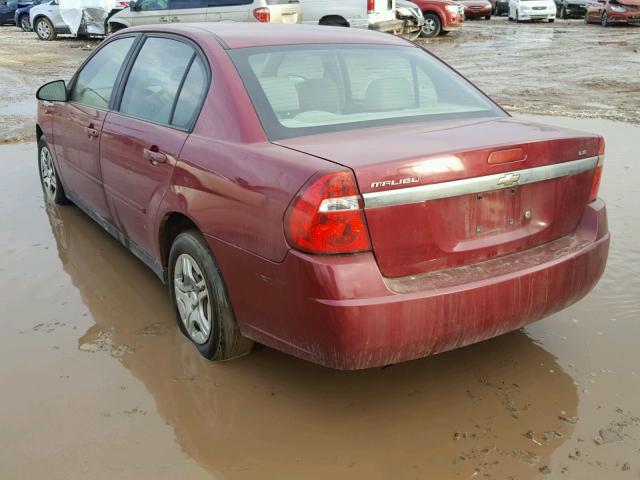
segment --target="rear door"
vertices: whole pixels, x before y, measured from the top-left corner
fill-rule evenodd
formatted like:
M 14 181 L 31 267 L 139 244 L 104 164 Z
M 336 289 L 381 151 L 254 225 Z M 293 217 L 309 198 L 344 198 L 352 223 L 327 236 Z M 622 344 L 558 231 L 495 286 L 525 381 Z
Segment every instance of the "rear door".
M 255 2 L 251 0 L 208 0 L 207 21 L 234 21 L 243 22 L 256 20 L 251 10 L 256 7 Z
M 100 160 L 108 202 L 117 227 L 143 251 L 152 252 L 155 213 L 167 187 L 177 158 L 194 124 L 209 84 L 210 72 L 205 59 L 191 42 L 178 37 L 146 36 L 134 62 L 126 74 L 126 81 L 121 88 L 115 111 L 109 113 L 104 122 L 100 154 Z
M 68 102 L 55 104 L 55 114 L 53 125 L 54 148 L 61 165 L 65 185 L 81 202 L 104 218 L 109 219 L 109 213 L 104 195 L 102 177 L 99 161 L 99 147 L 103 123 L 109 107 L 117 80 L 123 69 L 124 62 L 137 37 L 132 35 L 108 42 L 95 53 L 80 70 L 71 83 Z
M 174 23 L 199 22 L 206 21 L 208 6 L 211 0 L 170 0 L 169 22 Z

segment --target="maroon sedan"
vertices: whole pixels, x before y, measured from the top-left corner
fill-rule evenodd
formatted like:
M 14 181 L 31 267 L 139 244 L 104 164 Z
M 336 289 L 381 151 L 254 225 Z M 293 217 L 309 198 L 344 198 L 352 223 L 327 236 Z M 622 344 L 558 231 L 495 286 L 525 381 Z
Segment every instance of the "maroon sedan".
M 354 369 L 378 366 L 435 354 L 512 331 L 576 302 L 594 287 L 605 267 L 609 241 L 604 203 L 597 196 L 604 151 L 603 137 L 515 120 L 471 84 L 431 54 L 401 38 L 374 32 L 325 27 L 221 23 L 127 29 L 108 38 L 85 62 L 68 84 L 58 80 L 40 88 L 37 130 L 40 174 L 47 199 L 58 204 L 70 199 L 147 264 L 168 285 L 179 327 L 205 357 L 219 361 L 248 353 L 254 340 L 330 368 Z
M 465 17 L 470 19 L 475 18 L 481 18 L 490 19 L 493 11 L 493 5 L 490 1 L 486 0 L 460 0 L 460 2 L 464 8 L 464 13 Z
M 600 23 L 606 27 L 613 25 L 625 24 L 632 25 L 640 25 L 640 0 L 594 0 L 586 5 L 585 20 L 588 23 Z

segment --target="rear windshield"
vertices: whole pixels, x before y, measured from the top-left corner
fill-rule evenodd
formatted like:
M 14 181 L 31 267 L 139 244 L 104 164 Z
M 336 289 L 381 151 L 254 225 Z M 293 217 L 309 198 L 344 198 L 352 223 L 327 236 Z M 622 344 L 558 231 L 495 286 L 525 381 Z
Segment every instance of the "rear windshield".
M 441 62 L 422 50 L 412 46 L 337 45 L 292 45 L 233 49 L 229 53 L 239 72 L 270 140 L 375 126 L 459 118 L 507 116 L 504 112 L 469 83 Z

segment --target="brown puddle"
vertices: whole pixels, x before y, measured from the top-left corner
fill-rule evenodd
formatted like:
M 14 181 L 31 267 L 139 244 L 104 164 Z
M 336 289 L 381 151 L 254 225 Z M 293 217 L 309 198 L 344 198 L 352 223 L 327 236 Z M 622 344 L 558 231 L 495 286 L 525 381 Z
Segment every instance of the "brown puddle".
M 423 360 L 362 372 L 338 372 L 318 367 L 258 345 L 250 356 L 224 365 L 205 362 L 177 331 L 165 289 L 150 271 L 75 207 L 44 208 L 36 174 L 35 145 L 0 146 L 3 174 L 0 178 L 0 326 L 0 478 L 137 478 L 303 479 L 328 478 L 406 479 L 413 478 L 637 478 L 640 472 L 640 352 L 635 346 L 640 333 L 640 252 L 637 202 L 631 193 L 640 179 L 633 143 L 640 133 L 640 127 L 594 120 L 537 119 L 604 133 L 609 145 L 601 194 L 608 202 L 613 241 L 608 269 L 598 287 L 582 302 L 526 329 L 490 341 Z

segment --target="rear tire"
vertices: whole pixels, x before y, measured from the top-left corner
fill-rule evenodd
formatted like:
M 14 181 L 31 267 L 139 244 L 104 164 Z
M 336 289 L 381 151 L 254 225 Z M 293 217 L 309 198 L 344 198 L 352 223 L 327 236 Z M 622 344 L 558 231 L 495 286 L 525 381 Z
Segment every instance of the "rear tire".
M 34 23 L 33 27 L 39 39 L 45 41 L 51 41 L 56 39 L 57 34 L 50 20 L 45 17 L 40 17 Z
M 22 30 L 26 32 L 32 31 L 28 13 L 23 15 L 22 14 L 18 20 L 18 25 Z
M 427 13 L 424 16 L 424 24 L 419 35 L 424 38 L 432 38 L 437 36 L 441 33 L 442 29 L 441 22 L 437 14 Z
M 206 242 L 197 230 L 189 230 L 178 235 L 172 245 L 169 257 L 169 282 L 170 294 L 179 328 L 186 337 L 190 339 L 197 349 L 205 358 L 215 361 L 229 360 L 248 354 L 252 349 L 253 341 L 242 336 L 235 320 L 232 307 L 220 272 Z
M 44 201 L 60 205 L 69 203 L 64 191 L 59 175 L 58 175 L 51 151 L 44 137 L 41 137 L 38 142 L 38 166 L 41 186 L 46 200 Z

